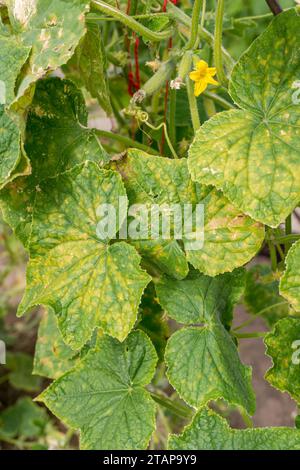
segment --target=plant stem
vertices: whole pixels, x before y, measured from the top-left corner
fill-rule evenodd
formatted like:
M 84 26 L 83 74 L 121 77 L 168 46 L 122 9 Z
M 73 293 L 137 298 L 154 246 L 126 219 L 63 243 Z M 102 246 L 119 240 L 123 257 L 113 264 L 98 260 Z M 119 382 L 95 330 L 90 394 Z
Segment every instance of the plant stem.
M 283 301 L 266 307 L 253 315 L 252 317 L 233 329 L 233 332 L 237 331 L 247 326 L 257 319 L 256 318 L 260 316 L 264 313 L 268 311 L 283 305 L 288 305 L 288 303 L 287 301 Z
M 281 7 L 277 1 L 278 0 L 266 0 L 267 3 L 270 9 L 274 15 L 277 15 L 282 12 L 282 8 Z
M 168 12 L 173 19 L 187 28 L 187 31 L 182 33 L 186 36 L 190 38 L 191 22 L 191 18 L 187 15 L 181 10 L 172 3 L 168 1 Z M 199 39 L 203 39 L 206 42 L 212 47 L 214 47 L 214 41 L 215 43 L 214 37 L 209 31 L 204 28 L 200 26 L 198 30 Z M 227 50 L 222 46 L 222 53 L 225 61 L 229 69 L 231 69 L 235 62 Z
M 277 258 L 276 249 L 273 242 L 273 238 L 271 229 L 267 228 L 268 237 L 267 241 L 270 255 L 272 271 L 276 271 L 277 269 Z
M 248 429 L 249 428 L 253 428 L 254 425 L 253 424 L 252 420 L 244 409 L 243 407 L 239 407 L 239 411 L 242 418 L 244 422 Z
M 194 49 L 196 42 L 197 42 L 199 25 L 200 19 L 200 14 L 203 0 L 195 0 L 194 3 L 192 13 L 192 18 L 191 31 L 190 38 L 186 46 L 186 49 Z
M 174 414 L 182 418 L 188 419 L 192 417 L 193 411 L 189 408 L 178 404 L 169 398 L 160 394 L 152 392 L 150 392 L 152 399 L 158 403 L 160 405 L 169 410 Z
M 275 243 L 281 243 L 283 244 L 287 242 L 294 242 L 300 239 L 300 234 L 292 234 L 288 235 L 285 235 L 277 237 L 273 237 L 267 238 L 267 241 L 272 241 Z
M 266 334 L 266 332 L 260 332 L 242 333 L 233 333 L 236 338 L 244 339 L 251 338 L 263 338 Z
M 136 148 L 137 148 L 146 152 L 153 155 L 157 155 L 159 153 L 150 147 L 132 139 L 128 137 L 113 133 L 112 132 L 98 129 L 93 129 L 93 132 L 100 137 L 102 137 L 117 141 L 121 143 L 127 147 Z
M 286 218 L 285 225 L 285 232 L 287 236 L 291 235 L 292 233 L 292 214 L 291 214 Z M 289 251 L 291 244 L 292 243 L 286 242 L 285 245 L 285 253 L 287 254 L 288 250 Z
M 221 106 L 225 109 L 236 109 L 236 107 L 231 103 L 215 93 L 207 91 L 206 91 L 202 94 L 205 96 L 211 99 Z
M 223 27 L 224 5 L 224 0 L 218 0 L 217 5 L 215 28 L 214 58 L 215 64 L 216 66 L 218 79 L 223 86 L 227 88 L 228 81 L 224 69 L 223 65 L 222 48 L 222 35 Z
M 173 146 L 173 148 L 176 144 L 176 124 L 175 120 L 176 110 L 176 90 L 170 89 L 169 93 L 170 97 L 169 106 L 169 134 L 170 140 Z
M 138 22 L 132 17 L 128 15 L 122 11 L 100 0 L 92 0 L 91 5 L 96 9 L 111 16 L 116 20 L 121 22 L 126 26 L 150 41 L 154 42 L 158 42 L 167 39 L 171 36 L 172 32 L 171 30 L 168 30 L 160 32 L 155 32 L 149 29 Z
M 198 129 L 199 129 L 201 125 L 198 110 L 196 96 L 195 98 L 194 92 L 193 85 L 189 77 L 187 77 L 186 80 L 186 84 L 188 97 L 191 116 L 194 133 L 196 133 Z

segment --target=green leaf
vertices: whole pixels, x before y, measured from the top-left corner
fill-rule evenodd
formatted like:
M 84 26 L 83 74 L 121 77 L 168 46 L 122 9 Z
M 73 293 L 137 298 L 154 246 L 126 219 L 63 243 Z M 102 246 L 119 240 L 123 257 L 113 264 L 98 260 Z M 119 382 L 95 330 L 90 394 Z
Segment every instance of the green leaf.
M 248 312 L 254 315 L 258 315 L 265 319 L 270 326 L 273 326 L 279 319 L 288 315 L 290 309 L 288 303 L 279 293 L 279 282 L 275 277 L 270 266 L 265 264 L 254 265 L 247 273 L 246 282 L 246 287 L 244 297 L 244 301 Z
M 28 112 L 25 147 L 27 153 L 30 158 L 32 167 L 32 176 L 25 178 L 19 178 L 3 190 L 0 195 L 0 203 L 5 219 L 15 231 L 16 235 L 26 244 L 30 233 L 34 201 L 41 181 L 46 178 L 54 176 L 73 167 L 77 164 L 89 159 L 103 165 L 108 161 L 108 157 L 94 133 L 93 129 L 87 128 L 88 115 L 82 94 L 70 80 L 62 80 L 58 78 L 49 78 L 38 82 L 33 100 Z
M 30 439 L 37 438 L 43 435 L 46 425 L 49 421 L 49 419 L 45 409 L 43 409 L 32 401 L 29 397 L 23 397 L 18 400 L 16 404 L 7 408 L 0 413 L 0 441 L 2 436 L 5 438 L 15 438 L 19 436 L 23 439 Z
M 9 14 L 14 33 L 23 46 L 31 48 L 31 53 L 26 69 L 19 86 L 17 97 L 22 96 L 30 84 L 43 76 L 46 72 L 56 69 L 67 62 L 73 54 L 78 43 L 85 32 L 85 14 L 88 10 L 88 0 L 26 0 L 22 1 L 12 0 L 8 3 Z
M 290 302 L 292 306 L 296 311 L 300 312 L 300 275 L 299 271 L 300 259 L 300 240 L 293 244 L 293 245 L 289 251 L 285 261 L 286 263 L 286 269 L 281 279 L 280 284 L 280 294 L 284 297 Z
M 255 40 L 233 69 L 229 89 L 230 95 L 243 110 L 233 110 L 220 113 L 205 123 L 197 133 L 189 152 L 189 168 L 193 180 L 206 184 L 211 184 L 223 191 L 225 196 L 238 208 L 256 220 L 271 226 L 275 227 L 288 216 L 300 200 L 300 182 L 296 176 L 299 165 L 300 143 L 299 145 L 300 108 L 293 100 L 293 83 L 299 78 L 300 68 L 300 53 L 298 45 L 300 38 L 300 18 L 295 10 L 290 10 L 277 16 L 263 34 Z
M 73 56 L 64 68 L 65 74 L 81 86 L 84 85 L 85 87 L 90 93 L 92 97 L 97 99 L 101 107 L 110 115 L 112 111 L 110 102 L 109 87 L 106 73 L 107 65 L 105 52 L 101 37 L 101 31 L 98 25 L 94 24 L 88 24 L 87 31 L 83 39 L 77 47 Z
M 30 355 L 19 352 L 17 353 L 11 353 L 7 354 L 7 359 L 6 368 L 10 370 L 9 375 L 9 382 L 14 388 L 24 390 L 30 392 L 35 392 L 41 390 L 41 379 L 32 375 L 33 367 L 33 360 Z
M 204 204 L 204 245 L 201 249 L 193 250 L 189 249 L 188 239 L 183 239 L 186 248 L 187 260 L 195 267 L 206 274 L 213 275 L 232 270 L 242 265 L 251 259 L 258 250 L 264 238 L 264 232 L 262 227 L 235 209 L 221 193 L 212 188 L 193 183 L 190 179 L 185 159 L 175 160 L 147 155 L 141 151 L 133 149 L 128 151 L 127 158 L 116 164 L 123 178 L 130 204 L 145 204 L 148 209 L 154 204 L 179 204 L 183 208 L 185 204 Z M 163 272 L 178 279 L 182 279 L 187 275 L 188 269 L 184 254 L 177 240 L 157 240 L 138 240 L 133 242 L 141 254 L 152 262 L 156 263 Z
M 168 341 L 165 356 L 165 360 L 168 367 L 167 375 L 171 383 L 183 399 L 192 406 L 199 407 L 212 400 L 223 398 L 228 402 L 243 406 L 249 413 L 253 414 L 255 410 L 255 398 L 251 384 L 251 368 L 241 365 L 236 346 L 223 324 L 230 325 L 233 307 L 242 294 L 244 286 L 244 279 L 243 272 L 239 271 L 212 278 L 196 273 L 181 281 L 166 279 L 161 280 L 156 287 L 159 301 L 166 310 L 170 317 L 181 323 L 188 324 L 200 323 L 204 326 L 184 328 L 174 333 Z
M 38 303 L 52 307 L 58 318 L 58 325 L 65 342 L 75 349 L 80 349 L 90 338 L 95 328 L 99 327 L 109 334 L 121 340 L 125 339 L 136 321 L 137 312 L 142 293 L 151 278 L 139 267 L 140 259 L 134 248 L 124 242 L 109 244 L 109 240 L 99 239 L 96 232 L 99 221 L 97 211 L 100 204 L 111 204 L 116 210 L 117 231 L 126 216 L 126 211 L 119 208 L 119 196 L 127 201 L 124 187 L 119 175 L 111 171 L 101 169 L 93 162 L 88 162 L 58 176 L 41 182 L 36 197 L 31 232 L 30 247 L 31 259 L 27 268 L 27 287 L 18 311 L 20 316 Z
M 1 61 L 0 64 L 0 75 L 1 79 L 0 86 L 0 104 L 8 105 L 15 99 L 15 90 L 17 78 L 23 65 L 29 56 L 30 48 L 18 43 L 15 37 L 0 36 Z
M 276 323 L 274 330 L 265 337 L 265 343 L 267 347 L 267 354 L 272 358 L 273 366 L 266 374 L 265 378 L 276 388 L 284 392 L 288 392 L 295 401 L 300 405 L 300 319 L 291 317 L 282 319 Z
M 261 428 L 241 430 L 231 429 L 228 425 L 226 420 L 212 411 L 207 409 L 201 409 L 195 416 L 192 423 L 184 429 L 183 433 L 179 436 L 171 435 L 168 448 L 172 450 L 300 450 L 300 431 L 295 429 L 283 427 L 279 428 Z
M 1 153 L 0 162 L 0 189 L 5 186 L 6 183 L 10 181 L 13 177 L 14 172 L 18 166 L 21 157 L 20 146 L 20 133 L 17 126 L 14 122 L 6 113 L 3 105 L 0 104 L 0 155 Z
M 81 448 L 102 450 L 113 449 L 130 450 L 146 448 L 155 427 L 155 405 L 149 394 L 144 388 L 152 379 L 155 369 L 157 357 L 152 343 L 143 332 L 137 331 L 130 334 L 123 344 L 108 336 L 104 336 L 100 338 L 95 350 L 90 351 L 87 355 L 72 371 L 68 372 L 52 384 L 38 397 L 52 412 L 69 426 L 81 431 Z
M 36 343 L 34 359 L 33 374 L 53 379 L 60 377 L 64 373 L 71 369 L 75 365 L 78 360 L 78 356 L 74 352 L 69 346 L 65 344 L 63 340 L 57 324 L 57 320 L 53 311 L 49 307 L 43 316 L 39 326 L 37 342 Z

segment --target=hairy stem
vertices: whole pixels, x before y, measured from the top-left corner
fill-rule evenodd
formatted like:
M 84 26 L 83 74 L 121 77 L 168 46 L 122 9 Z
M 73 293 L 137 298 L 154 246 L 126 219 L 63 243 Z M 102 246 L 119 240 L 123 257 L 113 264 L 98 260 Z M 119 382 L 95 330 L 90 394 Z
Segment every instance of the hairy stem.
M 215 67 L 216 65 L 218 79 L 223 86 L 227 88 L 228 80 L 225 73 L 223 64 L 222 47 L 222 35 L 223 27 L 224 5 L 224 0 L 218 0 L 217 7 L 216 15 L 215 30 L 214 55 Z
M 170 93 L 169 110 L 169 134 L 170 140 L 173 146 L 177 145 L 176 144 L 176 124 L 175 120 L 176 110 L 176 90 L 170 89 L 169 95 Z
M 150 147 L 132 139 L 128 137 L 113 133 L 108 131 L 97 129 L 93 129 L 93 131 L 97 136 L 106 138 L 117 141 L 124 145 L 124 146 L 133 148 L 137 148 L 146 152 L 153 155 L 157 155 L 159 153 Z
M 215 93 L 207 91 L 206 91 L 202 94 L 205 96 L 211 99 L 221 106 L 225 109 L 236 109 L 236 107 L 231 103 L 222 97 Z
M 287 305 L 288 305 L 288 302 L 287 301 L 283 301 L 275 304 L 269 305 L 271 306 L 266 307 L 253 315 L 252 317 L 233 329 L 233 332 L 240 330 L 252 323 L 252 322 L 256 320 L 256 318 L 269 311 L 280 306 Z
M 191 116 L 194 133 L 196 133 L 198 129 L 199 129 L 201 125 L 199 115 L 196 98 L 194 94 L 194 90 L 193 85 L 189 77 L 187 77 L 186 80 L 186 84 L 188 97 Z
M 168 38 L 172 35 L 172 31 L 170 30 L 159 32 L 155 32 L 149 29 L 141 24 L 133 18 L 122 11 L 117 9 L 110 5 L 100 0 L 92 0 L 91 5 L 96 9 L 111 16 L 116 20 L 121 22 L 126 26 L 150 41 L 154 42 L 158 42 Z
M 184 418 L 188 419 L 192 417 L 192 410 L 186 406 L 181 405 L 176 403 L 172 400 L 164 395 L 152 392 L 150 392 L 152 399 L 162 406 L 169 410 L 174 414 L 182 418 Z
M 203 0 L 195 0 L 194 2 L 192 14 L 192 18 L 191 31 L 190 38 L 186 46 L 186 49 L 192 49 L 194 48 L 198 38 L 198 33 L 200 18 L 200 14 Z
M 253 332 L 249 333 L 233 333 L 236 338 L 241 339 L 261 338 L 265 337 L 266 333 L 267 332 Z
M 187 32 L 183 33 L 189 37 L 190 37 L 191 23 L 191 18 L 187 15 L 181 10 L 170 2 L 168 4 L 168 13 L 174 20 L 183 25 L 187 28 Z M 214 37 L 209 31 L 202 27 L 199 27 L 198 31 L 199 39 L 203 39 L 208 44 L 212 47 L 214 47 Z M 234 60 L 226 49 L 222 45 L 222 53 L 225 61 L 229 69 L 231 69 L 235 63 Z

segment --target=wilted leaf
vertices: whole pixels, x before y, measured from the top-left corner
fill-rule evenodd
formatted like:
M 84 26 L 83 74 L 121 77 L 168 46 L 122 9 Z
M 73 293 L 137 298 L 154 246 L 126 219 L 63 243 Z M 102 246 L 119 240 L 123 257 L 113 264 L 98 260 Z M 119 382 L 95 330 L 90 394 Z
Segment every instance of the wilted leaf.
M 87 128 L 87 112 L 82 94 L 70 80 L 62 80 L 58 78 L 49 78 L 38 82 L 33 100 L 28 112 L 25 147 L 31 161 L 32 169 L 32 176 L 25 178 L 19 178 L 11 184 L 7 186 L 0 196 L 0 202 L 5 219 L 14 230 L 16 234 L 26 246 L 31 226 L 33 209 L 36 193 L 39 189 L 39 184 L 43 179 L 54 176 L 73 167 L 77 164 L 89 159 L 103 165 L 108 161 L 108 157 L 94 133 L 92 129 Z
M 110 115 L 112 111 L 110 101 L 108 80 L 106 74 L 107 64 L 105 52 L 101 37 L 101 31 L 98 25 L 92 24 L 88 24 L 87 31 L 83 39 L 76 49 L 74 54 L 64 69 L 68 76 L 80 86 L 84 85 L 85 87 L 90 93 L 92 97 L 97 99 L 100 105 Z

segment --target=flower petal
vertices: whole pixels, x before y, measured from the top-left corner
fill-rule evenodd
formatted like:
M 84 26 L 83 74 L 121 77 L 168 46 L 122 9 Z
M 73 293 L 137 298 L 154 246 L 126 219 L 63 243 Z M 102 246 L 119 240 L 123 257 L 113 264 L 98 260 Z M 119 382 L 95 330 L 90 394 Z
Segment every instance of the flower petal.
M 196 81 L 198 81 L 202 78 L 201 77 L 198 71 L 193 71 L 191 72 L 190 72 L 189 76 L 191 80 Z
M 207 87 L 207 81 L 206 79 L 202 79 L 202 80 L 195 83 L 194 93 L 196 97 L 200 95 Z
M 207 62 L 203 60 L 199 60 L 196 65 L 196 69 L 201 73 L 203 73 L 207 71 L 208 67 L 208 66 Z
M 216 73 L 216 68 L 214 67 L 208 67 L 207 71 L 209 75 L 214 76 Z
M 206 79 L 207 83 L 214 85 L 217 85 L 218 87 L 219 83 L 219 82 L 215 80 L 215 79 L 210 76 L 207 76 Z

